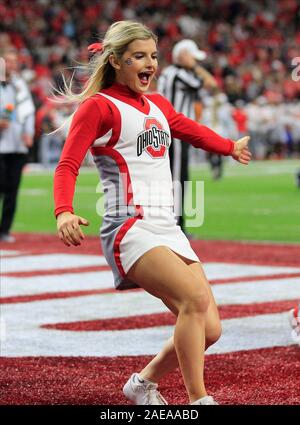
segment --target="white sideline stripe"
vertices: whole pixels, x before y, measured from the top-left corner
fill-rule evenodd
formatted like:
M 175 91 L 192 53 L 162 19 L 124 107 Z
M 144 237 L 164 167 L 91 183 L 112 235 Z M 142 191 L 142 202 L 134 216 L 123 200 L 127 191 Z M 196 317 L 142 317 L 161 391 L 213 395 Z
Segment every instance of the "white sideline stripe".
M 286 346 L 293 345 L 293 342 L 291 338 L 291 330 L 288 321 L 288 312 L 282 313 L 260 315 L 240 318 L 228 319 L 222 321 L 223 332 L 219 341 L 207 350 L 207 354 L 216 354 L 239 351 L 281 346 Z
M 23 280 L 2 276 L 0 286 L 0 297 L 9 297 L 31 295 L 37 295 L 47 293 L 54 293 L 74 291 L 114 288 L 112 271 L 104 271 L 102 272 L 92 272 L 77 274 L 59 275 L 55 275 L 47 277 L 37 277 L 23 278 Z M 277 301 L 284 299 L 295 299 L 300 298 L 300 278 L 284 278 L 286 279 L 266 280 L 236 283 L 218 284 L 211 286 L 218 305 L 235 304 L 244 304 Z M 118 293 L 116 295 L 126 296 L 123 302 L 127 302 L 128 293 Z
M 112 271 L 100 271 L 98 272 L 92 272 L 72 273 L 43 276 L 34 276 L 19 278 L 3 276 L 0 282 L 0 296 L 4 297 L 13 296 L 36 295 L 46 293 L 114 288 Z M 221 294 L 219 298 L 224 299 L 230 304 L 232 297 L 232 291 L 236 291 L 236 296 L 244 297 L 249 302 L 258 302 L 263 297 L 269 298 L 273 287 L 276 288 L 274 296 L 286 298 L 294 298 L 289 295 L 295 292 L 293 287 L 285 286 L 294 281 L 296 286 L 300 281 L 300 277 L 290 279 L 255 282 L 243 282 L 240 286 L 236 283 L 231 284 L 213 285 L 213 290 L 216 295 Z M 216 263 L 205 264 L 205 268 L 209 279 L 215 278 L 224 272 L 229 277 L 236 277 L 240 274 L 253 273 L 254 276 L 261 276 L 262 271 L 267 274 L 279 273 L 277 267 L 265 267 L 257 269 L 252 267 L 251 270 L 245 270 L 244 266 L 236 264 L 226 264 L 223 270 L 224 264 Z M 288 273 L 291 268 L 279 268 L 281 273 Z M 284 286 L 279 283 L 277 289 L 276 282 L 285 282 Z M 296 297 L 300 296 L 300 289 L 299 293 Z M 229 292 L 226 288 L 230 288 Z
M 21 189 L 20 192 L 21 195 L 26 196 L 41 196 L 50 195 L 52 194 L 52 190 L 50 189 Z M 76 189 L 76 193 L 89 193 L 96 194 L 96 184 L 95 186 L 77 187 Z
M 104 319 L 130 316 L 163 312 L 167 311 L 165 306 L 159 299 L 141 291 L 140 292 L 112 293 L 92 295 L 81 297 L 57 299 L 45 300 L 28 303 L 5 304 L 1 305 L 1 312 L 6 318 L 9 327 L 14 329 L 22 327 L 26 328 L 43 324 L 67 323 L 77 321 Z
M 27 196 L 45 196 L 51 193 L 51 189 L 21 189 L 20 191 L 20 195 Z
M 225 164 L 226 166 L 226 176 L 238 176 L 242 177 L 249 176 L 260 176 L 271 175 L 288 174 L 294 177 L 296 172 L 299 168 L 299 162 L 291 160 L 276 161 L 273 163 L 266 161 L 251 161 L 251 167 L 239 167 L 238 164 L 230 159 L 229 161 L 227 160 Z M 209 165 L 205 162 L 201 164 L 201 172 L 209 172 Z M 192 173 L 199 173 L 200 167 L 192 164 L 191 169 Z
M 291 278 L 271 280 L 266 280 L 226 284 L 212 285 L 212 290 L 215 298 L 218 305 L 243 304 L 259 303 L 277 301 L 300 298 L 300 277 L 298 278 Z
M 13 258 L 6 258 L 2 260 L 1 269 L 1 273 L 45 270 L 100 265 L 108 265 L 103 255 L 79 255 L 52 253 L 54 254 L 32 255 L 26 255 Z M 300 267 L 288 267 L 266 266 L 253 265 L 237 264 L 217 262 L 208 262 L 203 265 L 209 279 L 230 278 L 249 276 L 264 276 L 270 274 L 293 273 L 300 272 Z
M 55 293 L 73 291 L 101 289 L 114 288 L 113 275 L 111 271 L 101 271 L 99 272 L 71 273 L 65 274 L 42 276 L 36 276 L 21 278 L 23 279 L 4 276 L 1 278 L 0 289 L 0 293 L 1 297 L 32 295 L 37 295 L 47 293 Z
M 9 257 L 7 256 L 13 256 L 17 255 L 21 253 L 20 251 L 6 250 L 2 250 L 1 248 L 0 252 L 0 256 L 2 257 L 5 256 Z
M 141 329 L 117 331 L 83 332 L 50 330 L 33 327 L 25 329 L 16 329 L 12 331 L 7 323 L 6 339 L 1 345 L 1 355 L 6 357 L 41 356 L 121 356 L 155 355 L 160 350 L 167 339 L 173 334 L 174 328 L 169 326 Z M 239 318 L 223 320 L 223 335 L 216 345 L 208 350 L 208 354 L 232 352 L 242 350 L 248 350 L 278 346 L 287 346 L 293 344 L 288 323 L 288 313 L 261 315 L 253 317 Z
M 36 271 L 40 270 L 42 271 L 47 270 L 69 268 L 74 268 L 86 266 L 97 266 L 108 265 L 104 257 L 99 255 L 83 255 L 61 254 L 45 254 L 43 255 L 32 255 L 3 259 L 1 266 L 1 273 L 15 272 Z
M 229 263 L 211 262 L 213 263 L 204 263 L 204 268 L 207 275 L 209 279 L 221 279 L 242 277 L 257 276 L 263 276 L 275 274 L 294 273 L 300 273 L 300 267 L 285 267 L 271 266 L 249 265 Z
M 0 352 L 2 356 L 49 355 L 68 355 L 72 356 L 87 355 L 103 356 L 153 354 L 159 350 L 167 336 L 172 335 L 172 327 L 163 327 L 103 332 L 79 332 L 43 329 L 39 327 L 43 324 L 68 323 L 80 321 L 115 318 L 126 320 L 126 317 L 137 315 L 159 313 L 167 310 L 161 301 L 144 292 L 112 293 L 73 298 L 39 301 L 28 303 L 7 304 L 1 306 L 1 315 L 6 324 L 6 340 L 1 343 Z M 224 352 L 291 344 L 287 314 L 281 314 L 263 315 L 223 320 L 224 336 L 220 343 L 213 348 L 214 352 Z M 230 304 L 249 303 L 249 296 L 253 300 L 256 294 L 259 302 L 292 298 L 299 294 L 300 287 L 298 279 L 284 279 L 279 281 L 264 281 L 235 284 L 222 284 L 213 286 L 218 305 Z
M 55 299 L 37 301 L 30 303 L 21 303 L 5 304 L 1 305 L 1 314 L 7 314 L 6 318 L 19 327 L 25 325 L 35 326 L 38 323 L 46 323 L 50 324 L 61 323 L 69 323 L 77 321 L 118 318 L 124 318 L 137 315 L 166 312 L 168 308 L 158 299 L 143 291 L 136 292 L 97 294 L 79 297 Z M 212 288 L 218 305 L 237 304 L 250 304 L 254 302 L 268 302 L 299 298 L 300 290 L 300 280 L 292 279 L 286 279 L 278 281 L 262 281 L 256 282 L 214 285 Z M 18 317 L 22 317 L 22 320 L 16 319 Z

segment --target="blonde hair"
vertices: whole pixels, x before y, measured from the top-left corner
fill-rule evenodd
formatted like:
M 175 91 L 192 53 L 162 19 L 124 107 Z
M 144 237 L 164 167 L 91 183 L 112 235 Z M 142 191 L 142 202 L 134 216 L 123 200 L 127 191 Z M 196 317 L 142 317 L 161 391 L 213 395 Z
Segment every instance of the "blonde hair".
M 119 21 L 112 24 L 107 31 L 102 42 L 103 48 L 101 54 L 95 54 L 93 58 L 90 61 L 88 68 L 91 74 L 83 91 L 78 94 L 73 93 L 72 88 L 72 78 L 69 86 L 64 79 L 64 92 L 59 92 L 63 99 L 63 102 L 74 103 L 79 103 L 99 92 L 100 90 L 109 86 L 115 81 L 115 70 L 110 63 L 109 58 L 113 53 L 116 59 L 120 59 L 126 50 L 129 44 L 135 40 L 147 40 L 151 38 L 157 43 L 157 36 L 147 27 L 141 23 L 129 21 Z

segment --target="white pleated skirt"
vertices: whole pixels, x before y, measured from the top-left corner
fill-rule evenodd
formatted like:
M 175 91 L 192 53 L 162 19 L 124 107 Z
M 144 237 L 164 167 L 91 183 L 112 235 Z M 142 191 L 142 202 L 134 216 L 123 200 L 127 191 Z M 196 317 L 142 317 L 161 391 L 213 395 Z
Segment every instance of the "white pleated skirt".
M 199 258 L 193 250 L 188 239 L 177 224 L 175 215 L 173 211 L 173 207 L 143 207 L 141 216 L 137 217 L 129 211 L 126 215 L 122 213 L 116 217 L 115 214 L 105 214 L 101 231 L 101 237 L 103 252 L 114 273 L 115 285 L 116 289 L 128 289 L 139 286 L 137 284 L 129 281 L 126 276 L 131 267 L 148 251 L 153 248 L 160 246 L 166 246 L 174 252 L 185 258 L 196 262 L 200 262 Z

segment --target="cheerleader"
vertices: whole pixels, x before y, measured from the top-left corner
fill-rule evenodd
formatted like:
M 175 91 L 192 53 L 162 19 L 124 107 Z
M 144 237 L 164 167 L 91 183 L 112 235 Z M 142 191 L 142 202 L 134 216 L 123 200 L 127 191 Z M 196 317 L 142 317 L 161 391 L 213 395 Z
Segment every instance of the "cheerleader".
M 218 340 L 221 333 L 221 325 L 216 304 L 201 263 L 184 234 L 176 223 L 173 207 L 172 182 L 168 152 L 172 137 L 178 138 L 207 151 L 230 156 L 243 164 L 248 164 L 251 155 L 247 147 L 249 137 L 245 137 L 235 142 L 221 137 L 208 128 L 197 123 L 176 112 L 168 100 L 158 94 L 145 94 L 157 70 L 157 37 L 143 24 L 122 20 L 110 26 L 101 45 L 93 46 L 94 50 L 99 50 L 93 57 L 92 63 L 93 71 L 85 89 L 78 95 L 69 93 L 69 100 L 79 102 L 55 175 L 54 185 L 55 211 L 59 238 L 67 245 L 80 245 L 84 237 L 80 225 L 88 226 L 88 221 L 73 211 L 72 203 L 76 179 L 81 164 L 89 148 L 98 168 L 106 197 L 105 210 L 101 231 L 101 241 L 104 254 L 113 272 L 116 289 L 120 290 L 139 287 L 161 300 L 177 318 L 174 333 L 163 348 L 143 370 L 133 374 L 123 388 L 124 395 L 134 404 L 153 405 L 168 404 L 158 391 L 158 382 L 165 375 L 179 366 L 191 404 L 218 404 L 211 395 L 207 394 L 203 377 L 205 349 Z

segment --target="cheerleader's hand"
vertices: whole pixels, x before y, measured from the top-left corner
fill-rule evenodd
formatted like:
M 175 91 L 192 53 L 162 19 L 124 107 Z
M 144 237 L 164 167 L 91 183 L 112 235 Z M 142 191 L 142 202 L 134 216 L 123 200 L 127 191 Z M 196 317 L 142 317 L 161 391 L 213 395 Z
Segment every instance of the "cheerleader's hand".
M 232 157 L 239 162 L 245 165 L 249 165 L 248 164 L 251 159 L 252 155 L 248 148 L 248 143 L 250 139 L 249 135 L 244 137 L 235 142 L 234 147 L 233 154 L 232 152 Z
M 79 216 L 75 215 L 70 212 L 63 212 L 57 216 L 57 228 L 59 237 L 64 244 L 68 246 L 72 245 L 76 246 L 81 245 L 81 240 L 84 240 L 84 235 L 79 225 L 89 226 L 89 222 L 85 219 Z

